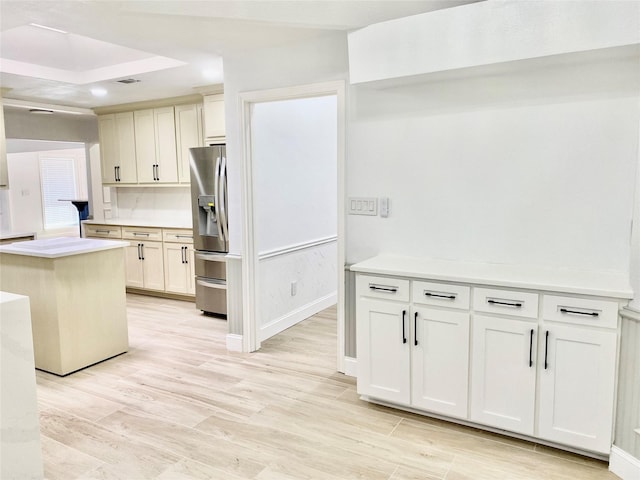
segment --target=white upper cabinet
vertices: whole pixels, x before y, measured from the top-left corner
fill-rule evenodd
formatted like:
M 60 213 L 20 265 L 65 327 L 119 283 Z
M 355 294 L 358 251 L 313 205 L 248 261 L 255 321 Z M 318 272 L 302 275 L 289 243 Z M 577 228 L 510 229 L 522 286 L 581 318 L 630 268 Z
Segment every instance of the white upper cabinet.
M 193 104 L 189 105 L 179 105 L 175 107 L 175 118 L 176 142 L 178 169 L 178 179 L 180 183 L 190 183 L 190 156 L 189 149 L 193 147 L 198 147 L 203 146 L 202 127 L 201 114 L 202 116 L 202 108 L 200 105 Z
M 203 97 L 204 131 L 204 135 L 206 139 L 215 141 L 217 140 L 224 141 L 226 134 L 224 104 L 224 95 L 220 94 L 214 95 L 207 95 Z
M 154 109 L 134 111 L 136 156 L 138 171 L 138 182 L 143 183 L 177 183 L 178 178 L 175 130 L 174 106 Z
M 133 112 L 123 112 L 123 113 L 100 115 L 98 119 L 103 183 L 115 185 L 137 183 L 137 178 L 134 123 Z

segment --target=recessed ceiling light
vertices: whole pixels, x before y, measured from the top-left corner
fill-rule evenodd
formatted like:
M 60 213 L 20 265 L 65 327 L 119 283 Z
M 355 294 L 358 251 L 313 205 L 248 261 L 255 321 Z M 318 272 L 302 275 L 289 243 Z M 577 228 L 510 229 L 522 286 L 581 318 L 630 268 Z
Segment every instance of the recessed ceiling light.
M 29 109 L 29 112 L 35 114 L 45 114 L 47 115 L 55 113 L 51 110 L 41 109 Z
M 52 31 L 63 34 L 67 34 L 69 32 L 59 29 L 58 29 L 35 23 L 30 23 L 29 25 L 39 28 L 47 30 Z
M 94 88 L 93 88 L 90 90 L 93 96 L 100 97 L 106 96 L 108 92 L 107 91 L 106 89 L 98 87 Z
M 137 83 L 141 81 L 136 79 L 130 78 L 127 79 L 117 80 L 118 83 L 128 84 Z

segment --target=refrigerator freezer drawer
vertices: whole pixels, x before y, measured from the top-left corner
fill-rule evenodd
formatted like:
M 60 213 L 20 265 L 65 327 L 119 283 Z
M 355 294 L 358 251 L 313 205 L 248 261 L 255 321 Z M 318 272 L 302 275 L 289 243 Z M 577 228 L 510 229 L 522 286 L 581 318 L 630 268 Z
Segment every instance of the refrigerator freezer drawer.
M 226 254 L 222 253 L 217 253 L 196 251 L 195 256 L 195 273 L 197 277 L 202 277 L 224 281 L 226 281 Z
M 226 283 L 217 282 L 211 279 L 196 277 L 196 308 L 206 312 L 221 315 L 227 315 L 227 288 Z

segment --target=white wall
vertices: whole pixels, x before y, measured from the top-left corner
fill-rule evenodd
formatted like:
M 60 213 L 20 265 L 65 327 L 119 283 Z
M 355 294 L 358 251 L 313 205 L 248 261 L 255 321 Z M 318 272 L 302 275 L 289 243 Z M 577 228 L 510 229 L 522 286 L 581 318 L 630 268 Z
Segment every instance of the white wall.
M 630 304 L 630 307 L 640 312 L 640 140 L 638 141 L 638 159 L 636 177 L 635 197 L 634 202 L 635 207 L 633 221 L 633 228 L 631 242 L 631 257 L 630 276 L 632 289 L 635 293 L 635 297 Z M 638 107 L 640 111 L 640 101 Z M 638 127 L 640 129 L 640 121 Z M 639 139 L 640 137 L 640 130 L 639 132 Z M 640 440 L 639 447 L 640 449 Z
M 255 220 L 255 239 L 260 260 L 258 268 L 259 286 L 258 324 L 263 328 L 261 338 L 263 340 L 326 307 L 325 300 L 333 305 L 337 289 L 337 247 L 335 239 L 337 232 L 337 102 L 335 96 L 318 97 L 258 103 L 253 106 L 251 123 L 254 184 Z M 313 244 L 326 239 L 332 239 L 330 243 Z M 300 316 L 292 314 L 302 309 Z M 295 282 L 295 293 L 290 289 Z
M 342 31 L 279 47 L 252 51 L 226 58 L 224 62 L 225 78 L 224 87 L 228 165 L 230 234 L 230 254 L 241 254 L 242 244 L 241 171 L 240 161 L 243 150 L 243 140 L 240 133 L 241 117 L 239 94 L 243 92 L 309 84 L 334 80 L 346 79 L 348 66 L 346 40 L 346 34 Z
M 255 104 L 252 117 L 252 140 L 257 249 L 259 254 L 278 249 L 302 244 L 337 234 L 337 108 L 335 95 Z
M 382 252 L 458 260 L 629 271 L 629 243 L 633 188 L 638 152 L 638 81 L 637 57 L 610 61 L 528 69 L 525 65 L 498 76 L 474 77 L 471 70 L 464 77 L 382 90 L 351 88 L 351 117 L 348 146 L 347 195 L 391 197 L 390 218 L 349 216 L 347 220 L 347 262 L 356 262 Z

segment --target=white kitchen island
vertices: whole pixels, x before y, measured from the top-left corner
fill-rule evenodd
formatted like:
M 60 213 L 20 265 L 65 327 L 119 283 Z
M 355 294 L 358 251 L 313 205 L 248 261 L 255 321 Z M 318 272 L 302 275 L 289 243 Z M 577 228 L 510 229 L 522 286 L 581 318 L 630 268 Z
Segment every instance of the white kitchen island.
M 128 345 L 125 286 L 124 248 L 128 243 L 120 241 L 73 238 L 54 238 L 17 243 L 0 247 L 0 290 L 30 297 L 35 364 L 36 368 L 59 375 L 65 375 L 127 351 Z

